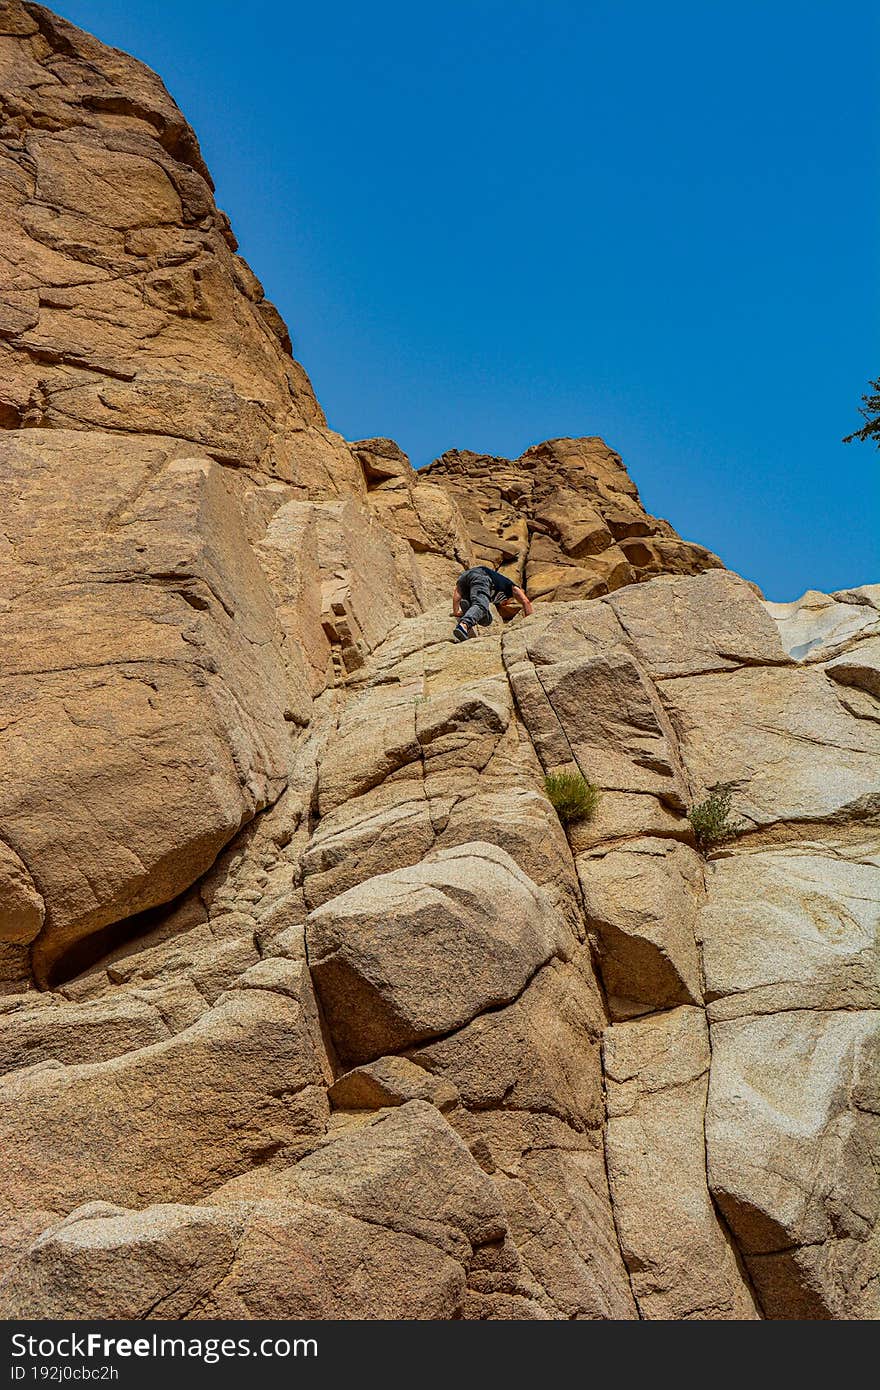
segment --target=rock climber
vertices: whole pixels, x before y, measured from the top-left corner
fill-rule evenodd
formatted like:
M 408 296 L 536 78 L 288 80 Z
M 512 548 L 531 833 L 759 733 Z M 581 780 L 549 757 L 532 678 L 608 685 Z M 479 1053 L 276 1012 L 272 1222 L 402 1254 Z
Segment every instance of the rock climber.
M 493 622 L 489 604 L 494 604 L 502 618 L 506 620 L 515 615 L 520 607 L 527 616 L 533 611 L 531 603 L 525 591 L 506 576 L 485 566 L 477 566 L 467 570 L 460 575 L 456 583 L 453 599 L 453 614 L 458 620 L 453 630 L 453 641 L 460 642 L 474 636 L 475 625 L 488 626 Z

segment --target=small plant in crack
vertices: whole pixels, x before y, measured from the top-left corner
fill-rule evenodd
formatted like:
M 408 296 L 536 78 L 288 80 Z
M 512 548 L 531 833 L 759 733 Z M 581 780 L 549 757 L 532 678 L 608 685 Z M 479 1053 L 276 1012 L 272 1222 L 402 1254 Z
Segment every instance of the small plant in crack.
M 580 772 L 564 771 L 548 774 L 544 780 L 545 792 L 563 824 L 567 825 L 576 821 L 592 819 L 598 806 L 601 794 L 599 788 L 587 780 Z
M 744 821 L 732 818 L 732 798 L 734 783 L 720 783 L 704 800 L 692 806 L 688 813 L 698 848 L 704 853 L 730 842 L 739 837 L 748 828 Z

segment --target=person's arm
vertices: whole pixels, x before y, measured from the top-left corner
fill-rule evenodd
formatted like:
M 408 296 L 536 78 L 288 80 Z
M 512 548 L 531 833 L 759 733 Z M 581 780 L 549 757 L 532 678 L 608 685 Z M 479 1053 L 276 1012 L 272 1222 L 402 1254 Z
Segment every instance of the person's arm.
M 533 610 L 533 606 L 524 590 L 518 586 L 513 586 L 513 596 L 519 603 L 525 615 L 530 615 Z
M 457 618 L 461 616 L 462 610 L 462 601 L 460 591 L 457 584 L 456 585 L 453 598 L 453 615 Z

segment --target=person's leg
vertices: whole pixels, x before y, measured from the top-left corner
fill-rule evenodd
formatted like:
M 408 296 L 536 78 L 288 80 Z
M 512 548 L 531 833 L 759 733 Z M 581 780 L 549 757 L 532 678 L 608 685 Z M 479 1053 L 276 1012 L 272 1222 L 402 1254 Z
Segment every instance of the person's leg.
M 464 640 L 471 635 L 476 625 L 488 626 L 492 620 L 490 605 L 491 584 L 488 578 L 477 577 L 470 582 L 467 608 L 459 619 L 453 631 L 453 638 L 457 641 Z
M 469 605 L 461 620 L 466 626 L 471 627 L 477 623 L 487 627 L 492 622 L 492 618 L 490 606 L 491 588 L 488 578 L 484 580 L 478 578 L 471 583 L 470 590 L 470 600 Z

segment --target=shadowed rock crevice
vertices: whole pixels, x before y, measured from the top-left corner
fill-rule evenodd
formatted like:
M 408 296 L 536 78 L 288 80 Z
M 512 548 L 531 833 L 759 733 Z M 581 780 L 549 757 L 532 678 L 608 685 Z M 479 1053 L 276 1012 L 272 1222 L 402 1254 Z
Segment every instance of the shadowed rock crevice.
M 167 919 L 186 898 L 185 892 L 174 902 L 161 904 L 111 924 L 77 942 L 54 961 L 46 980 L 46 987 L 54 991 L 105 960 L 123 946 L 135 946 L 138 941 L 149 935 Z

